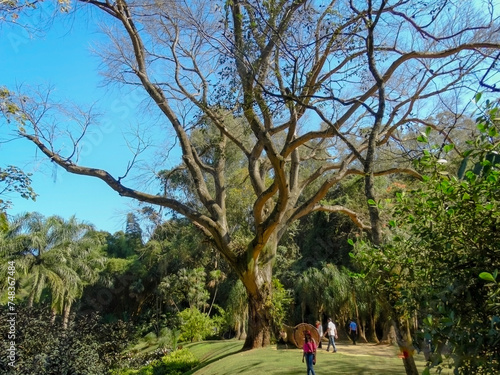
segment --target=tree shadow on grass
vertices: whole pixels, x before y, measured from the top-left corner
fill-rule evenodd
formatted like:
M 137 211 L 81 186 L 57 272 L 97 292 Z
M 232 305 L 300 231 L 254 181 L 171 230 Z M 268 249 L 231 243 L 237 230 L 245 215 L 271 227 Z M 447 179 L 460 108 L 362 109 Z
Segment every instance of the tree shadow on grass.
M 242 351 L 242 348 L 230 348 L 224 347 L 219 350 L 214 351 L 210 351 L 210 355 L 211 359 L 205 360 L 202 357 L 200 360 L 200 364 L 191 370 L 185 373 L 184 375 L 191 375 L 209 365 L 215 362 L 225 358 L 236 354 Z M 206 342 L 201 342 L 190 345 L 190 350 L 197 346 L 206 345 Z

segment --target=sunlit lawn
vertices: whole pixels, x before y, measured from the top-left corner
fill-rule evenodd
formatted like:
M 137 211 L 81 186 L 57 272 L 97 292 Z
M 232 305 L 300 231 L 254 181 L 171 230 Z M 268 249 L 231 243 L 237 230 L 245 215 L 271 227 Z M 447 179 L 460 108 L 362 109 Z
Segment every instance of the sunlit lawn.
M 301 362 L 302 352 L 298 349 L 279 349 L 275 346 L 249 351 L 241 352 L 242 341 L 229 340 L 197 343 L 186 345 L 202 362 L 200 366 L 188 374 L 196 375 L 262 374 L 269 375 L 285 374 L 290 375 L 307 373 L 305 364 Z M 317 361 L 315 369 L 317 375 L 326 374 L 346 374 L 357 375 L 366 374 L 403 375 L 405 372 L 402 361 L 398 356 L 397 349 L 393 347 L 379 347 L 386 355 L 370 355 L 366 354 L 373 345 L 367 344 L 361 344 L 347 347 L 348 343 L 338 343 L 338 353 L 328 353 L 323 349 L 318 350 Z M 424 370 L 424 359 L 422 355 L 416 355 L 416 361 L 419 372 Z

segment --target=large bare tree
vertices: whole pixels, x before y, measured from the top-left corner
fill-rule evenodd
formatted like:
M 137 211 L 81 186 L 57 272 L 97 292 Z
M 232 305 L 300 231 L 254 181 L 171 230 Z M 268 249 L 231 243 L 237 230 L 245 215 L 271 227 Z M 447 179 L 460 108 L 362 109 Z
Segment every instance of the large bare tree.
M 269 344 L 271 276 L 278 243 L 291 222 L 316 211 L 344 212 L 363 230 L 369 231 L 375 244 L 384 241 L 377 205 L 366 203 L 367 215 L 324 201 L 327 192 L 350 175 L 364 175 L 367 201 L 375 201 L 374 180 L 375 176 L 397 173 L 418 174 L 407 166 L 395 164 L 383 170 L 377 163 L 377 150 L 405 138 L 407 129 L 427 126 L 432 115 L 443 109 L 460 113 L 480 87 L 481 78 L 490 86 L 500 45 L 499 26 L 492 1 L 348 0 L 317 1 L 297 0 L 218 0 L 108 1 L 88 0 L 77 2 L 75 11 L 89 7 L 102 11 L 108 45 L 100 49 L 108 81 L 145 89 L 149 102 L 143 102 L 162 124 L 166 141 L 157 133 L 156 138 L 164 144 L 166 159 L 172 130 L 183 157 L 177 168 L 166 169 L 157 158 L 153 175 L 164 189 L 153 190 L 131 178 L 136 165 L 132 159 L 124 176 L 115 176 L 108 171 L 79 164 L 78 156 L 86 133 L 93 125 L 91 118 L 82 115 L 75 130 L 63 122 L 54 127 L 54 121 L 43 121 L 47 106 L 20 100 L 16 104 L 23 113 L 19 134 L 32 142 L 55 163 L 71 173 L 99 178 L 121 195 L 154 205 L 168 208 L 188 218 L 206 235 L 238 275 L 247 290 L 249 302 L 249 328 L 244 348 L 255 348 Z M 235 164 L 230 151 L 236 149 L 242 156 L 239 160 L 241 179 L 234 179 Z M 245 215 L 228 215 L 228 201 L 239 204 Z M 243 217 L 247 220 L 246 233 L 241 232 L 242 223 L 233 221 Z M 237 189 L 247 180 L 251 189 Z M 208 134 L 205 142 L 200 142 L 200 134 Z M 240 197 L 234 198 L 235 191 L 246 192 Z

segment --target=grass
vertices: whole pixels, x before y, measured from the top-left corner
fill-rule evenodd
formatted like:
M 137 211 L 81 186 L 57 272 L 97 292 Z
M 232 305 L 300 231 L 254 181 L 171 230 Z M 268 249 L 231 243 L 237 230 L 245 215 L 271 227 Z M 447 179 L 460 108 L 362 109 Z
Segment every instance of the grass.
M 192 375 L 205 375 L 254 374 L 277 375 L 302 375 L 306 373 L 306 366 L 302 361 L 302 351 L 298 349 L 279 349 L 275 346 L 248 351 L 241 352 L 242 342 L 234 340 L 208 341 L 186 345 L 201 362 L 199 366 L 187 374 Z M 334 354 L 326 352 L 323 348 L 318 351 L 315 370 L 318 375 L 330 373 L 356 375 L 404 375 L 405 371 L 402 360 L 398 356 L 396 348 L 392 347 L 376 347 L 371 344 L 362 344 L 354 346 L 343 343 L 338 343 L 338 352 Z M 415 357 L 419 372 L 424 370 L 425 363 L 422 354 Z

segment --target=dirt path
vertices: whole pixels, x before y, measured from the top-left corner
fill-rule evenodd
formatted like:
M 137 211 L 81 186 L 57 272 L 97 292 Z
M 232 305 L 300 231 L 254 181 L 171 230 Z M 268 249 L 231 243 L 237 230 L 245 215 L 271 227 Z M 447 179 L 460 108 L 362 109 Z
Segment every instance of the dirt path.
M 393 345 L 380 345 L 369 343 L 358 343 L 354 346 L 351 342 L 343 341 L 337 341 L 336 344 L 338 352 L 353 355 L 372 355 L 388 357 L 396 357 L 399 355 L 399 351 L 397 347 Z M 322 348 L 317 350 L 321 351 L 326 352 L 327 345 L 326 341 L 322 343 Z M 332 348 L 330 348 L 331 353 Z

